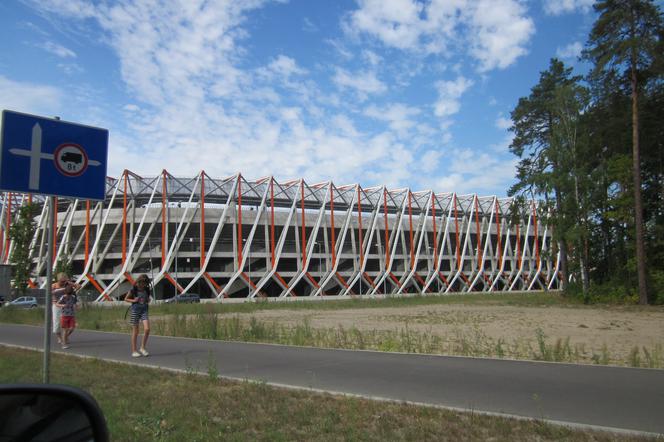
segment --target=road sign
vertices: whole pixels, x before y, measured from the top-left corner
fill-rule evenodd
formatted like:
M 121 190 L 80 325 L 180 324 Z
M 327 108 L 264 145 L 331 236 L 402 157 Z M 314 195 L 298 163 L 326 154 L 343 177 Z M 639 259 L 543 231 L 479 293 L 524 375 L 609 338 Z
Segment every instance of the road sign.
M 0 190 L 98 200 L 103 200 L 105 196 L 108 144 L 108 130 L 59 120 L 4 110 L 2 114 L 2 127 L 0 135 Z

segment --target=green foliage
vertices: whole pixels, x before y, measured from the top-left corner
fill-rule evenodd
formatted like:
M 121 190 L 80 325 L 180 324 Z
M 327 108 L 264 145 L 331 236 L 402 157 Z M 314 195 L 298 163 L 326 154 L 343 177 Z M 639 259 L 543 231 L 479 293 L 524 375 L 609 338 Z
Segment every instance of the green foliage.
M 635 293 L 639 302 L 645 302 L 642 279 L 637 278 L 640 269 L 648 268 L 649 303 L 664 302 L 664 236 L 664 124 L 664 29 L 660 5 L 650 0 L 602 0 L 594 4 L 598 17 L 588 38 L 584 58 L 591 63 L 591 72 L 584 80 L 558 60 L 552 59 L 527 97 L 521 98 L 512 113 L 514 138 L 509 150 L 519 157 L 515 184 L 509 191 L 510 195 L 544 199 L 544 207 L 552 207 L 550 222 L 553 226 L 554 241 L 561 252 L 561 270 L 572 276 L 572 285 L 566 292 L 568 296 L 590 302 L 633 302 Z M 645 257 L 636 253 L 644 243 Z M 637 225 L 644 225 L 644 233 L 638 234 Z M 643 210 L 638 210 L 637 201 L 642 199 Z M 634 157 L 641 158 L 635 168 Z
M 57 275 L 60 273 L 64 273 L 71 276 L 72 274 L 72 263 L 71 256 L 65 253 L 60 256 L 56 263 L 53 270 L 53 275 Z
M 36 225 L 34 218 L 36 207 L 31 203 L 20 208 L 18 219 L 10 228 L 9 235 L 13 243 L 13 247 L 10 260 L 14 267 L 13 271 L 14 273 L 13 285 L 20 293 L 25 293 L 31 275 L 32 265 L 30 254 L 30 245 L 36 229 Z

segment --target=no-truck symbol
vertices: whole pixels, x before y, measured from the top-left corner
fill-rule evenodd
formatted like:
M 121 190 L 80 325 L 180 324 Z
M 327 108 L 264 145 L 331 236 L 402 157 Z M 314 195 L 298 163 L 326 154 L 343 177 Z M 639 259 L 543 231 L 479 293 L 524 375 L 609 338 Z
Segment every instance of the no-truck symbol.
M 85 172 L 89 163 L 88 157 L 82 146 L 74 143 L 64 143 L 57 147 L 54 154 L 54 160 L 56 169 L 65 176 L 73 177 L 78 176 Z

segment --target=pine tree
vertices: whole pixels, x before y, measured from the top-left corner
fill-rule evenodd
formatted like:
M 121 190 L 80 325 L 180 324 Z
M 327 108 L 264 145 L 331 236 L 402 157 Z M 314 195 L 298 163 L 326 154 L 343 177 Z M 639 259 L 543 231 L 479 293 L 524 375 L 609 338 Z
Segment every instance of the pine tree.
M 593 76 L 612 75 L 617 71 L 623 71 L 625 79 L 629 82 L 631 98 L 632 140 L 632 182 L 634 197 L 635 238 L 639 300 L 641 304 L 648 304 L 648 295 L 646 279 L 646 262 L 642 194 L 641 157 L 639 139 L 639 96 L 644 74 L 651 69 L 661 49 L 662 23 L 662 15 L 652 0 L 600 0 L 593 6 L 599 16 L 590 34 L 587 48 L 584 52 L 584 57 L 595 63 Z
M 530 96 L 521 98 L 511 114 L 513 125 L 511 129 L 515 135 L 509 150 L 521 159 L 517 167 L 517 183 L 508 191 L 510 195 L 526 194 L 532 198 L 536 196 L 544 196 L 546 206 L 553 206 L 554 233 L 557 239 L 560 252 L 562 280 L 564 289 L 568 276 L 568 255 L 567 232 L 576 220 L 568 212 L 565 200 L 569 195 L 570 179 L 566 162 L 570 154 L 570 139 L 562 122 L 570 123 L 576 116 L 569 115 L 568 102 L 578 88 L 580 77 L 572 76 L 572 69 L 567 67 L 560 61 L 554 58 L 550 62 L 549 69 L 541 73 L 539 83 L 532 88 Z M 553 202 L 549 199 L 553 193 Z

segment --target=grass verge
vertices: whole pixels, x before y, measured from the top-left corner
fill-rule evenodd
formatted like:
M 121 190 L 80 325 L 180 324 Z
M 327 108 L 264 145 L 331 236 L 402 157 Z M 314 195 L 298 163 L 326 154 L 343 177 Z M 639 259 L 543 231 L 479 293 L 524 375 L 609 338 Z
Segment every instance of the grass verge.
M 381 402 L 302 391 L 285 390 L 258 383 L 219 380 L 213 370 L 205 376 L 179 374 L 153 369 L 54 354 L 51 363 L 51 382 L 72 385 L 89 391 L 98 401 L 106 417 L 112 441 L 156 440 L 161 441 L 243 441 L 247 440 L 272 441 L 289 441 L 293 440 L 322 441 L 353 440 L 357 441 L 466 440 L 523 441 L 631 441 L 650 440 L 644 437 L 565 428 L 538 421 L 512 419 L 402 404 Z M 42 354 L 38 352 L 0 347 L 0 383 L 39 382 Z
M 326 348 L 373 350 L 382 351 L 536 360 L 654 368 L 664 368 L 664 351 L 661 344 L 650 346 L 634 346 L 628 354 L 618 354 L 605 344 L 600 348 L 591 348 L 582 343 L 570 343 L 570 339 L 551 339 L 539 328 L 534 330 L 532 337 L 508 340 L 487 335 L 479 325 L 463 329 L 459 326 L 445 336 L 411 329 L 407 326 L 390 330 L 362 330 L 356 327 L 314 328 L 306 318 L 293 326 L 271 321 L 261 321 L 252 316 L 244 319 L 236 315 L 253 313 L 263 310 L 303 310 L 312 311 L 366 308 L 391 308 L 395 311 L 422 305 L 450 304 L 541 307 L 556 306 L 572 306 L 576 308 L 603 308 L 599 306 L 584 306 L 555 293 L 521 293 L 493 294 L 480 293 L 474 294 L 373 299 L 355 299 L 320 302 L 263 302 L 236 304 L 209 304 L 155 305 L 151 308 L 152 332 L 157 335 L 308 346 Z M 77 315 L 78 326 L 85 329 L 126 332 L 126 307 L 103 307 L 87 305 Z M 21 310 L 7 308 L 0 310 L 0 322 L 24 323 L 37 325 L 43 323 L 43 309 Z M 610 308 L 634 310 L 640 306 L 604 306 Z

